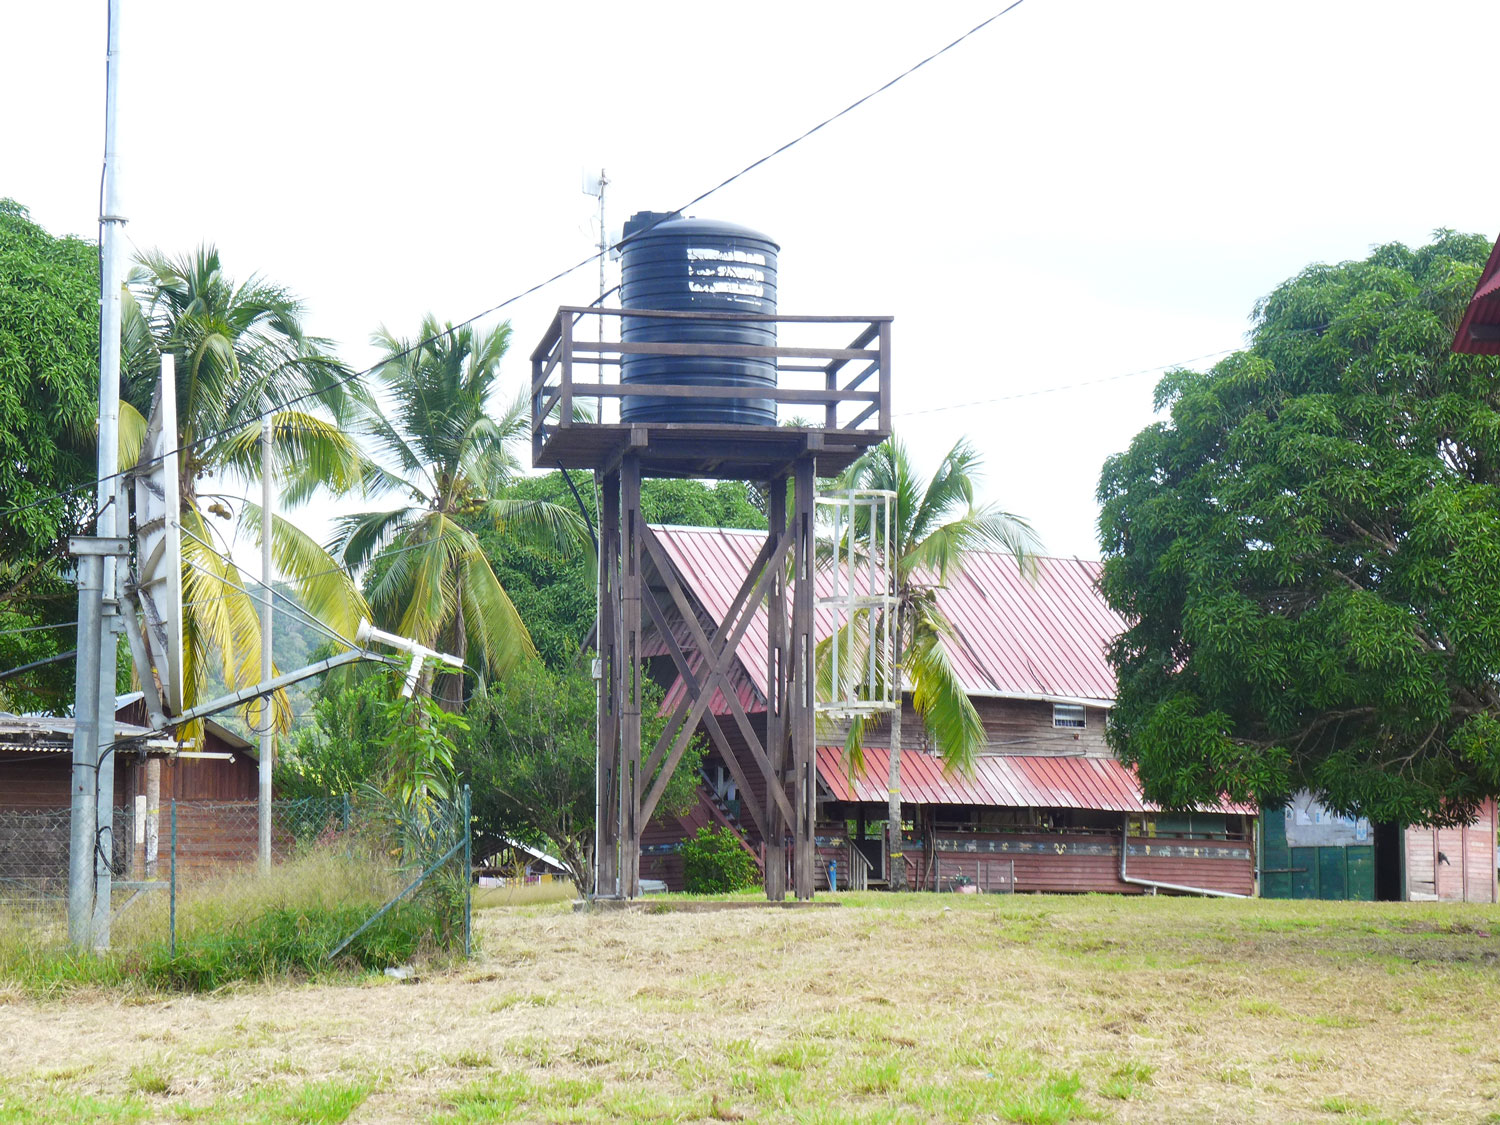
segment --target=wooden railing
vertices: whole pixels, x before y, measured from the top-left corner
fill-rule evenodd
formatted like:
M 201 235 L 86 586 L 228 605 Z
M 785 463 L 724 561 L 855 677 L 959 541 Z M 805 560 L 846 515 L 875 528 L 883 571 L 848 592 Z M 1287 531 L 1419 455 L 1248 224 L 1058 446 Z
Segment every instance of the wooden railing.
M 849 867 L 847 879 L 848 889 L 852 891 L 867 891 L 869 876 L 873 868 L 869 860 L 855 847 L 851 840 L 847 849 Z
M 802 428 L 821 430 L 827 435 L 863 435 L 871 445 L 890 433 L 891 317 L 773 315 L 563 306 L 532 353 L 531 420 L 534 464 L 543 464 L 548 443 L 560 433 L 581 427 L 607 425 L 605 403 L 634 397 L 661 398 L 768 400 L 780 407 L 821 407 L 818 420 Z M 627 355 L 774 360 L 777 386 L 690 386 L 637 382 L 624 385 L 619 377 L 622 358 Z M 627 342 L 596 337 L 618 335 L 613 327 L 624 316 L 685 322 L 772 323 L 814 338 L 810 342 L 770 346 L 739 343 L 679 342 Z M 826 333 L 834 343 L 817 339 Z

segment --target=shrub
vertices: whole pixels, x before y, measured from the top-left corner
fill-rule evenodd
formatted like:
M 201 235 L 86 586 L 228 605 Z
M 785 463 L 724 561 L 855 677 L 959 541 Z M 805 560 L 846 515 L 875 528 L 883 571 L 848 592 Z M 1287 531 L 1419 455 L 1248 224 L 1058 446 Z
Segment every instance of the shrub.
M 738 837 L 729 830 L 706 826 L 683 845 L 685 889 L 689 893 L 710 894 L 731 892 L 755 887 L 760 881 L 756 864 Z

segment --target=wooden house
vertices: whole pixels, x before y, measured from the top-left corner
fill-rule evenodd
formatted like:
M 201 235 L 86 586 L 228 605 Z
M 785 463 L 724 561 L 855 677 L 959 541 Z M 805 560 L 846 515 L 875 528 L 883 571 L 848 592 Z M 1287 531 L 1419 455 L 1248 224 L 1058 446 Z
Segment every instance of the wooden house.
M 948 772 L 907 697 L 902 729 L 903 855 L 909 887 L 924 889 L 1140 893 L 1161 890 L 1248 896 L 1255 891 L 1254 808 L 1234 805 L 1168 816 L 1143 800 L 1134 774 L 1111 756 L 1102 730 L 1115 687 L 1105 648 L 1123 626 L 1097 591 L 1098 562 L 1043 558 L 1035 582 L 1022 576 L 1010 556 L 980 552 L 938 594 L 939 603 L 956 630 L 949 647 L 956 670 L 981 716 L 988 738 L 972 777 Z M 852 777 L 843 759 L 841 731 L 825 730 L 816 755 L 818 816 L 819 887 L 884 885 L 884 847 L 869 826 L 885 820 L 889 727 L 866 731 L 864 769 Z M 662 819 L 645 830 L 640 874 L 681 887 L 681 841 L 706 823 L 731 828 L 759 862 L 765 854 L 752 819 L 738 816 L 734 774 L 747 778 L 754 802 L 765 800 L 764 780 L 746 757 L 731 769 L 716 748 L 706 756 L 700 804 L 685 817 Z M 717 624 L 734 594 L 733 584 L 752 562 L 762 536 L 730 530 L 667 527 L 655 529 L 704 626 Z M 736 652 L 735 690 L 757 733 L 764 738 L 764 706 L 751 671 L 767 664 L 765 611 L 746 630 Z M 679 691 L 664 642 L 647 637 L 652 672 L 670 683 L 668 706 Z M 721 724 L 732 747 L 744 744 L 734 721 Z M 731 710 L 718 695 L 710 705 L 716 716 Z M 688 646 L 691 630 L 674 631 L 678 644 Z
M 115 741 L 113 848 L 116 872 L 139 878 L 153 877 L 167 846 L 168 807 L 178 802 L 179 870 L 205 870 L 227 863 L 253 860 L 257 853 L 258 760 L 255 745 L 219 724 L 206 720 L 203 745 L 181 756 L 167 743 L 150 737 L 139 692 L 117 698 Z M 49 883 L 66 877 L 71 801 L 72 748 L 75 720 L 67 717 L 0 715 L 0 878 Z

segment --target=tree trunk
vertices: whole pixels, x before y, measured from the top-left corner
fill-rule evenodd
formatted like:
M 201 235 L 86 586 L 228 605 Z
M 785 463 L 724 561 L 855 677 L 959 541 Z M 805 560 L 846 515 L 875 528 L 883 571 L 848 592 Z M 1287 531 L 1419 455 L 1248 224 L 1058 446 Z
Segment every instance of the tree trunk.
M 892 714 L 890 728 L 889 749 L 887 834 L 887 878 L 889 888 L 894 891 L 906 890 L 906 872 L 901 825 L 901 800 L 900 767 L 902 715 L 900 697 L 898 692 L 897 705 Z

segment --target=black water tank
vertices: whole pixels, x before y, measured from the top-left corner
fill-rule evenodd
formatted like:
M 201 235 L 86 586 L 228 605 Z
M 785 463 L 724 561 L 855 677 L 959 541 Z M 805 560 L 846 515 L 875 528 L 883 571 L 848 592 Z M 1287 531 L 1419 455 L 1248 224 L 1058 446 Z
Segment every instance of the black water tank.
M 778 245 L 765 235 L 738 225 L 642 211 L 625 223 L 622 253 L 621 303 L 623 308 L 775 314 Z M 622 357 L 622 382 L 673 385 L 776 387 L 776 366 L 773 359 L 628 355 Z M 621 421 L 639 423 L 667 422 L 775 426 L 777 421 L 775 400 L 763 398 L 642 397 L 621 399 Z M 623 317 L 622 339 L 627 342 L 658 342 L 776 345 L 775 322 L 695 321 Z

